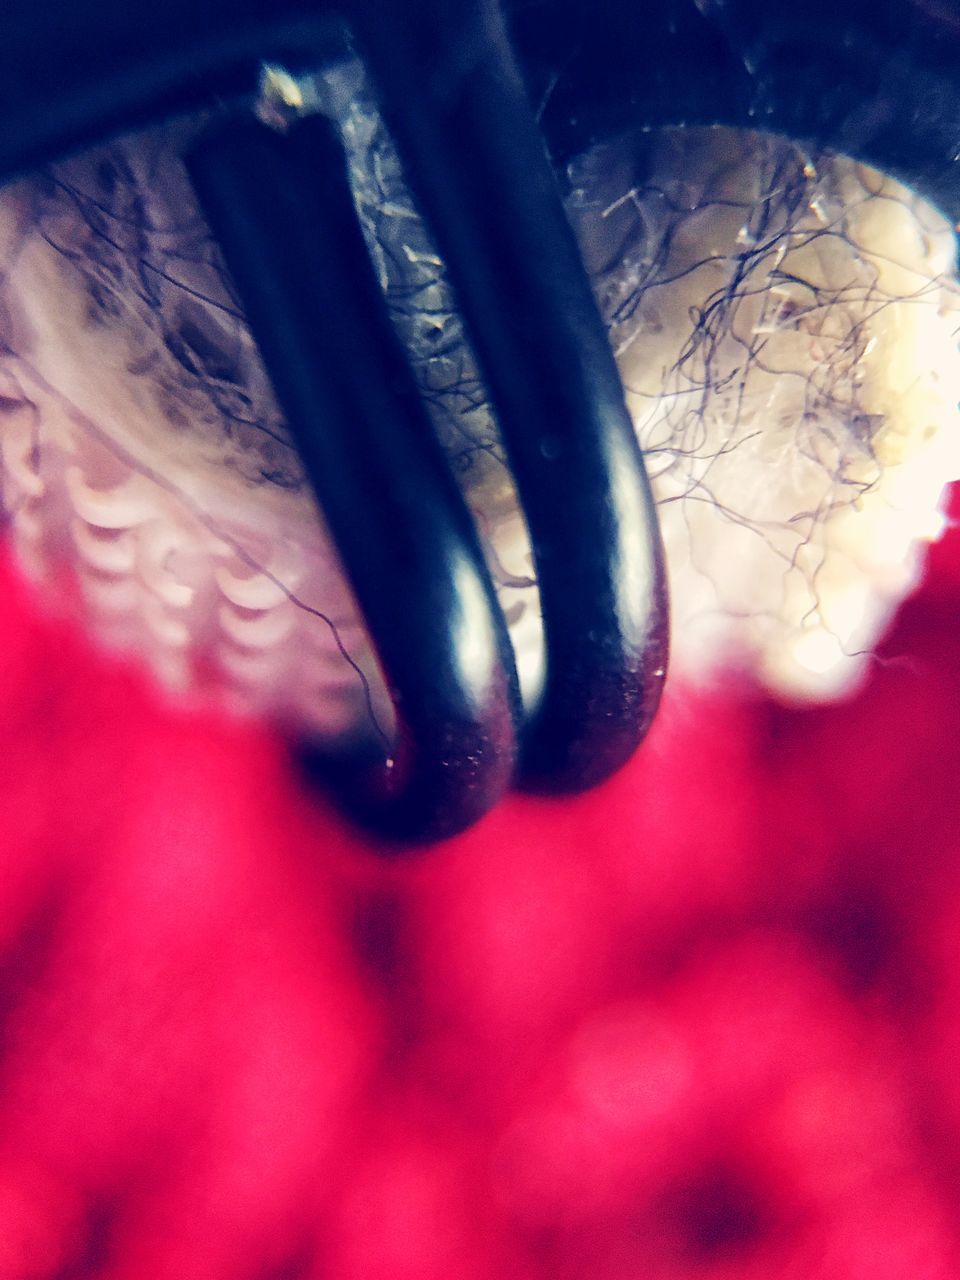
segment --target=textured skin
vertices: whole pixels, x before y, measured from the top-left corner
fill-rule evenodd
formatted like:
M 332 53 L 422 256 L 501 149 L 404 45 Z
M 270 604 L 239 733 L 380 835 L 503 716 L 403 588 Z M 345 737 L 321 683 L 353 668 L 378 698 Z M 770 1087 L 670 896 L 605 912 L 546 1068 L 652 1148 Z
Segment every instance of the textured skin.
M 673 670 L 702 680 L 731 662 L 752 665 L 772 687 L 800 697 L 834 696 L 856 681 L 889 613 L 917 577 L 922 542 L 937 535 L 940 486 L 960 472 L 955 235 L 947 222 L 913 193 L 872 170 L 761 134 L 692 128 L 637 136 L 596 148 L 562 175 L 570 212 L 615 350 L 658 503 L 671 583 Z M 89 625 L 112 645 L 138 649 L 168 685 L 203 691 L 306 732 L 334 736 L 359 723 L 390 725 L 390 709 L 361 626 L 214 242 L 197 210 L 177 155 L 200 125 L 195 120 L 154 130 L 60 165 L 0 195 L 0 477 L 22 560 L 39 580 L 71 560 Z M 474 509 L 513 638 L 523 687 L 535 689 L 541 663 L 538 601 L 529 548 L 496 427 L 440 261 L 406 187 L 396 154 L 353 69 L 323 81 L 347 142 L 357 208 L 380 279 L 441 441 Z
M 854 701 L 813 711 L 784 711 L 745 690 L 739 700 L 675 692 L 644 754 L 598 793 L 557 803 L 513 798 L 472 833 L 400 866 L 383 862 L 303 787 L 267 733 L 163 707 L 138 676 L 101 660 L 77 634 L 40 618 L 4 557 L 4 628 L 0 634 L 2 1038 L 0 1077 L 0 1277 L 141 1280 L 389 1280 L 598 1278 L 602 1280 L 954 1280 L 960 1264 L 956 1153 L 960 1139 L 957 799 L 960 537 L 949 535 Z

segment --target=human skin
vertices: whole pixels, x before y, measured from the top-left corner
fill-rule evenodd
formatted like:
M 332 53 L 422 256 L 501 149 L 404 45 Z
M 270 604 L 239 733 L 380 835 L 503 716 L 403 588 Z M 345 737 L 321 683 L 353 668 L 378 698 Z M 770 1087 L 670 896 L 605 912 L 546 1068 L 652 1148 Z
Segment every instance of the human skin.
M 561 184 L 620 370 L 657 502 L 672 589 L 674 667 L 686 678 L 708 679 L 728 666 L 752 666 L 771 687 L 791 697 L 831 696 L 854 684 L 892 608 L 916 578 L 923 544 L 940 533 L 939 492 L 960 467 L 954 408 L 960 396 L 954 233 L 943 216 L 909 189 L 865 166 L 764 134 L 722 129 L 668 129 L 611 140 L 572 163 Z M 365 724 L 389 730 L 390 711 L 375 658 L 220 255 L 194 199 L 180 159 L 203 122 L 178 121 L 82 155 L 9 187 L 0 201 L 4 501 L 23 566 L 36 580 L 55 580 L 58 602 L 71 590 L 89 627 L 114 647 L 136 650 L 166 684 L 284 722 L 294 732 L 330 739 Z M 534 566 L 507 458 L 445 270 L 404 182 L 402 168 L 356 67 L 320 82 L 336 99 L 359 215 L 377 272 L 433 422 L 484 538 L 528 702 L 534 701 L 542 663 Z

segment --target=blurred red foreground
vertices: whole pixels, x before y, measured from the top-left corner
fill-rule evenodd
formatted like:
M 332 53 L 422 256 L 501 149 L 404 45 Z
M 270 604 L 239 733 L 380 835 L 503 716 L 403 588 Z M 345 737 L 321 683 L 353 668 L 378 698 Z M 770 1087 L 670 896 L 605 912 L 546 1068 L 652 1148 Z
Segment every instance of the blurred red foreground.
M 899 1280 L 958 1280 L 960 1254 L 960 533 L 935 550 L 927 584 L 905 608 L 865 691 L 846 706 L 790 712 L 757 699 L 675 694 L 647 748 L 623 774 L 591 795 L 557 803 L 514 797 L 467 837 L 400 862 L 383 861 L 300 783 L 280 743 L 265 732 L 166 708 L 142 678 L 98 656 L 68 628 L 42 620 L 2 554 L 0 656 L 0 1280 Z

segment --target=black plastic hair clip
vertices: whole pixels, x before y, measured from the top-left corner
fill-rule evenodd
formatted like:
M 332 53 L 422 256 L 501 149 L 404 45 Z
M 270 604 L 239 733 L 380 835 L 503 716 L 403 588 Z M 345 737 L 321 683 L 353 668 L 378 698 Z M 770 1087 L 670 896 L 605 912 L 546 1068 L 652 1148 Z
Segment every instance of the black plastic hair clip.
M 491 6 L 422 4 L 356 14 L 351 35 L 370 67 L 414 192 L 430 221 L 483 372 L 528 525 L 536 566 L 546 650 L 546 676 L 539 705 L 524 724 L 507 628 L 465 506 L 449 475 L 390 322 L 354 212 L 343 149 L 334 125 L 318 114 L 277 132 L 251 119 L 232 120 L 211 133 L 187 160 L 192 180 L 228 263 L 372 637 L 399 713 L 399 745 L 390 766 L 337 767 L 339 790 L 366 821 L 403 835 L 447 834 L 480 817 L 515 773 L 524 781 L 557 789 L 585 786 L 614 770 L 633 752 L 653 716 L 664 674 L 667 624 L 662 560 L 652 499 L 612 353 L 497 11 Z M 376 512 L 360 526 L 356 510 Z
M 345 805 L 365 826 L 405 840 L 434 839 L 462 830 L 486 812 L 511 783 L 561 791 L 583 788 L 610 774 L 632 754 L 656 714 L 667 660 L 667 598 L 656 513 L 613 357 L 551 168 L 628 127 L 721 122 L 785 133 L 873 161 L 925 191 L 953 216 L 959 215 L 960 17 L 931 5 L 843 0 L 825 15 L 814 0 L 783 6 L 751 0 L 668 0 L 651 6 L 535 0 L 502 9 L 492 0 L 206 0 L 173 0 L 151 8 L 98 0 L 67 6 L 41 0 L 0 17 L 0 179 L 151 119 L 216 106 L 218 120 L 187 158 L 191 180 L 223 253 L 377 651 L 397 710 L 398 738 L 390 757 L 339 760 L 327 768 Z M 341 57 L 347 45 L 365 64 L 413 193 L 446 264 L 499 427 L 530 534 L 543 616 L 546 676 L 538 704 L 523 711 L 508 630 L 465 502 L 450 475 L 389 318 L 357 221 L 340 137 L 329 120 L 290 103 L 277 128 L 256 117 L 264 64 L 285 68 L 291 82 Z

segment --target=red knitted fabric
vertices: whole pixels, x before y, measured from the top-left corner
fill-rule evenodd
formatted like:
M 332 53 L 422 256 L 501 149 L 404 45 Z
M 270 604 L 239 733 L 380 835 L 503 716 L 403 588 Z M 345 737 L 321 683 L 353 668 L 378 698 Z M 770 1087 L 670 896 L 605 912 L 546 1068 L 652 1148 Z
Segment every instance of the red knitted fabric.
M 383 861 L 300 781 L 281 743 L 265 731 L 166 707 L 140 676 L 98 656 L 76 633 L 41 618 L 3 555 L 0 647 L 0 1030 L 0 1280 L 794 1280 L 955 1280 L 960 1273 L 960 705 L 960 534 L 935 549 L 927 584 L 904 609 L 865 690 L 851 702 L 819 710 L 786 710 L 754 697 L 674 693 L 646 750 L 615 780 L 583 798 L 550 802 L 515 796 L 468 836 L 400 862 Z

